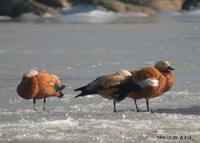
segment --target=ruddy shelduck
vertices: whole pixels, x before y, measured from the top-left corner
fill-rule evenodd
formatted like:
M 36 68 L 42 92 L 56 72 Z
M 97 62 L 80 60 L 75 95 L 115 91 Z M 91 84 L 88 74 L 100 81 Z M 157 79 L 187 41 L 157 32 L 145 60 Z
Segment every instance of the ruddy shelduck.
M 114 110 L 112 111 L 116 112 L 116 102 L 119 102 L 123 100 L 125 98 L 122 96 L 117 95 L 119 94 L 113 94 L 116 90 L 116 89 L 111 87 L 118 85 L 120 82 L 120 81 L 124 80 L 132 75 L 131 74 L 129 71 L 125 70 L 120 70 L 120 71 L 114 74 L 101 76 L 95 79 L 95 80 L 88 84 L 82 87 L 76 89 L 73 91 L 81 91 L 81 93 L 75 96 L 75 98 L 88 95 L 97 94 L 98 94 L 105 98 L 112 99 L 113 101 Z
M 42 71 L 32 70 L 27 73 L 23 75 L 22 79 L 17 88 L 17 92 L 19 96 L 25 99 L 33 99 L 33 103 L 34 109 L 35 110 L 36 99 L 43 99 L 44 104 L 43 105 L 43 110 L 45 110 L 46 98 L 51 96 L 60 97 L 60 99 L 64 95 L 61 91 L 65 88 L 65 86 L 61 84 L 61 82 L 57 76 L 51 73 L 46 72 Z
M 135 107 L 136 105 L 136 110 L 139 111 L 136 100 L 139 99 L 146 99 L 147 111 L 149 111 L 149 99 L 152 98 L 157 97 L 161 95 L 171 89 L 173 85 L 174 81 L 174 75 L 172 72 L 173 69 L 168 61 L 158 61 L 155 65 L 155 67 L 146 67 L 141 69 L 137 71 L 133 71 L 132 74 L 132 76 L 127 79 L 123 81 L 118 85 L 113 88 L 118 88 L 118 91 L 114 93 L 121 95 L 119 96 L 127 96 L 134 99 Z M 140 90 L 135 89 L 135 84 L 136 84 L 142 89 Z

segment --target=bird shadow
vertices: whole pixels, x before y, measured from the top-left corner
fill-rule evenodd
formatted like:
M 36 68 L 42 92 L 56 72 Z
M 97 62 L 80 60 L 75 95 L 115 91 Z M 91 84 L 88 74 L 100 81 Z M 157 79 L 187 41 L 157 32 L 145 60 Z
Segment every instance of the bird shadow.
M 157 109 L 156 108 L 155 113 L 163 113 L 172 114 L 176 114 L 191 115 L 200 115 L 200 106 L 190 106 L 192 107 L 182 108 L 173 108 L 175 109 L 169 108 L 171 109 L 167 108 L 163 108 Z
M 141 112 L 148 113 L 148 111 L 146 110 L 141 110 L 137 111 L 136 109 L 120 109 L 115 112 L 113 111 L 115 113 L 119 113 L 130 112 L 143 113 Z
M 190 106 L 192 107 L 180 108 L 166 108 L 154 109 L 149 112 L 145 110 L 141 110 L 137 112 L 136 110 L 132 109 L 120 110 L 116 110 L 118 111 L 114 113 L 118 113 L 129 112 L 144 113 L 158 113 L 162 114 L 161 113 L 171 114 L 175 114 L 190 115 L 200 115 L 200 106 Z

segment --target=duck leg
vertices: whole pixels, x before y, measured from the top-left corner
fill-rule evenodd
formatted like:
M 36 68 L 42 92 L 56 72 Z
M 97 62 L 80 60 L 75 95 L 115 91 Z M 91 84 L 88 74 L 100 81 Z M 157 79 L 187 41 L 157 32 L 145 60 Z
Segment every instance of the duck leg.
M 44 102 L 43 106 L 43 110 L 45 110 L 46 100 L 46 98 L 44 98 L 43 102 Z
M 136 99 L 134 99 L 134 101 L 136 108 L 137 112 L 139 112 L 139 109 L 138 108 Z
M 113 100 L 113 104 L 114 108 L 113 112 L 117 112 L 116 109 L 116 102 L 117 101 Z
M 147 108 L 147 112 L 151 111 L 149 109 L 149 99 L 147 97 L 146 102 Z
M 36 109 L 35 107 L 36 103 L 36 99 L 33 99 L 33 107 L 35 111 Z

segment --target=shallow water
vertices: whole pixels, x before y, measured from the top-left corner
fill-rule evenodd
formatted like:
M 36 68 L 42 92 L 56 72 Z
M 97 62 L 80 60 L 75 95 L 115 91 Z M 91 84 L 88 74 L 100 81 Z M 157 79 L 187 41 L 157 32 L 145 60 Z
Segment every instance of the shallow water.
M 173 18 L 166 17 L 164 20 L 161 16 L 142 18 L 128 19 L 124 23 L 120 20 L 115 24 L 106 22 L 101 24 L 73 24 L 58 22 L 44 22 L 40 23 L 24 22 L 4 22 L 0 23 L 0 110 L 0 142 L 74 142 L 100 142 L 98 143 L 135 142 L 151 143 L 158 142 L 198 142 L 200 138 L 200 94 L 199 90 L 200 86 L 200 62 L 199 58 L 200 54 L 200 26 L 195 18 L 188 17 L 184 15 Z M 72 90 L 89 82 L 98 76 L 115 72 L 123 68 L 132 70 L 147 66 L 151 66 L 157 61 L 162 59 L 168 59 L 175 68 L 175 84 L 172 90 L 160 97 L 150 100 L 150 106 L 156 112 L 152 113 L 141 112 L 136 113 L 132 99 L 126 99 L 117 105 L 118 113 L 112 113 L 113 103 L 96 95 L 75 99 L 74 97 L 77 93 Z M 63 82 L 67 86 L 64 91 L 65 95 L 62 99 L 56 98 L 47 98 L 47 111 L 42 111 L 42 101 L 37 101 L 36 107 L 38 111 L 33 111 L 32 102 L 22 99 L 17 95 L 16 90 L 17 85 L 21 79 L 22 74 L 31 69 L 47 70 L 60 76 Z M 141 109 L 145 109 L 145 101 L 141 99 L 138 103 Z M 160 139 L 163 135 L 166 139 Z M 181 138 L 186 135 L 186 139 Z

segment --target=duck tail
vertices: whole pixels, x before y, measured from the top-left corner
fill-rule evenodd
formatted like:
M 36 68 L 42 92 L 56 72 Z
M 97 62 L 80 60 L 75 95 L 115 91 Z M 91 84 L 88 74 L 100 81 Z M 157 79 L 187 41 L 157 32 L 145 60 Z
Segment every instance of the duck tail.
M 83 87 L 78 88 L 73 91 L 81 91 L 81 93 L 75 96 L 75 98 L 83 96 L 92 95 L 90 94 L 94 94 L 98 93 L 95 91 L 91 91 L 87 90 L 87 86 L 83 86 Z

